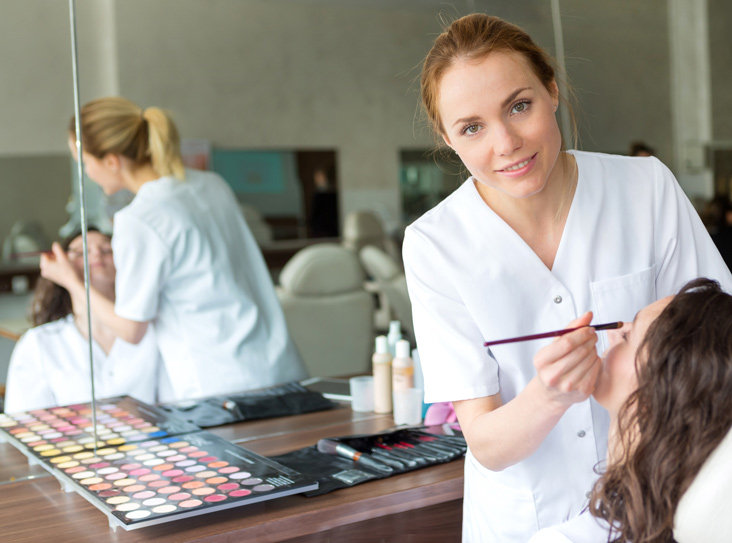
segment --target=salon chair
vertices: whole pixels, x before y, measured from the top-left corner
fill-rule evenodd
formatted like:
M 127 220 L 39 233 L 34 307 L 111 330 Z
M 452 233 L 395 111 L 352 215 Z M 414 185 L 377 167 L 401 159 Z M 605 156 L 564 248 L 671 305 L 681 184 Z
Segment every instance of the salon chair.
M 259 210 L 251 205 L 245 204 L 239 204 L 243 216 L 258 245 L 260 245 L 272 242 L 273 238 L 273 232 L 271 226 L 267 223 Z
M 397 247 L 393 240 L 388 236 L 384 228 L 381 220 L 374 212 L 363 210 L 349 213 L 346 217 L 344 222 L 342 240 L 343 246 L 353 251 L 358 255 L 362 248 L 368 245 L 372 245 L 381 249 L 391 256 L 401 267 L 401 256 Z
M 411 304 L 408 293 L 406 280 L 404 272 L 393 258 L 384 251 L 375 246 L 369 245 L 362 248 L 359 254 L 360 261 L 370 280 L 367 284 L 367 290 L 375 292 L 379 295 L 380 300 L 384 300 L 390 315 L 390 319 L 395 319 L 401 322 L 402 333 L 413 341 L 414 337 Z
M 322 243 L 307 247 L 297 252 L 285 265 L 280 275 L 277 291 L 291 335 L 312 377 L 370 373 L 370 362 L 373 346 L 373 318 L 374 304 L 372 295 L 363 289 L 364 275 L 356 255 L 338 244 Z
M 690 486 L 682 497 L 677 507 L 674 520 L 674 539 L 680 543 L 727 543 L 732 541 L 732 431 L 730 431 L 708 458 Z

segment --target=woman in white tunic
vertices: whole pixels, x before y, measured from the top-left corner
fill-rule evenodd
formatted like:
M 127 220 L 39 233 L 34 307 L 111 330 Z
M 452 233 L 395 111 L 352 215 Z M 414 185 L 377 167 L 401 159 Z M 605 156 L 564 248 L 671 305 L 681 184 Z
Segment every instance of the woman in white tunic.
M 732 418 L 732 296 L 721 291 L 718 284 L 707 279 L 696 279 L 685 286 L 678 295 L 661 299 L 641 310 L 632 323 L 626 323 L 619 332 L 612 332 L 612 345 L 603 355 L 602 367 L 593 396 L 609 413 L 611 422 L 607 468 L 593 489 L 588 510 L 566 523 L 539 531 L 529 542 L 534 543 L 605 543 L 609 541 L 667 543 L 684 538 L 689 541 L 731 541 L 732 533 L 704 528 L 694 518 L 684 520 L 683 502 L 707 505 L 695 508 L 695 517 L 710 520 L 716 512 L 723 530 L 729 527 L 729 499 L 724 499 L 730 488 L 716 494 L 716 503 L 702 493 L 692 494 L 697 481 L 711 494 L 703 479 L 725 478 L 729 458 L 718 464 L 707 462 L 720 451 L 725 451 Z M 697 525 L 694 531 L 689 531 L 688 520 Z
M 689 279 L 702 275 L 718 278 L 726 289 L 732 289 L 732 278 L 698 217 L 668 169 L 655 158 L 629 158 L 565 150 L 554 113 L 561 101 L 549 56 L 521 29 L 494 17 L 474 13 L 453 23 L 436 41 L 425 62 L 422 75 L 422 102 L 435 131 L 457 154 L 473 176 L 445 200 L 405 230 L 404 259 L 417 340 L 424 369 L 426 402 L 452 401 L 470 448 L 466 458 L 463 540 L 479 542 L 527 541 L 538 529 L 569 519 L 581 510 L 596 477 L 592 468 L 605 457 L 608 416 L 590 397 L 600 365 L 596 343 L 604 350 L 607 340 L 586 324 L 630 320 L 641 307 L 675 291 Z M 554 341 L 514 343 L 485 350 L 482 342 L 567 327 L 583 327 Z M 548 342 L 550 346 L 532 361 L 537 350 Z
M 304 378 L 307 374 L 289 334 L 265 261 L 238 208 L 236 197 L 223 179 L 215 173 L 183 169 L 177 128 L 166 113 L 155 107 L 144 109 L 123 98 L 102 98 L 89 102 L 80 110 L 85 172 L 109 195 L 125 188 L 136 194 L 130 205 L 115 214 L 114 256 L 118 271 L 115 303 L 95 290 L 91 292 L 92 310 L 123 338 L 133 343 L 139 340 L 150 322 L 154 322 L 170 390 L 160 398 L 169 401 L 252 389 Z M 42 274 L 66 285 L 70 292 L 83 287 L 68 271 L 63 255 L 55 249 L 56 259 L 42 263 Z
M 5 409 L 9 413 L 91 401 L 91 379 L 86 302 L 83 292 L 70 293 L 65 289 L 45 279 L 40 278 L 31 307 L 31 315 L 34 326 L 23 335 L 13 350 L 8 373 Z M 110 329 L 92 316 L 92 350 L 94 366 L 95 391 L 98 398 L 128 395 L 149 403 L 156 402 L 157 374 L 159 367 L 159 356 L 152 327 L 137 345 L 130 344 L 117 337 Z M 87 237 L 90 283 L 100 292 L 114 300 L 115 269 L 109 237 L 97 231 L 88 231 Z M 82 237 L 77 234 L 64 241 L 60 246 L 79 277 L 83 276 Z

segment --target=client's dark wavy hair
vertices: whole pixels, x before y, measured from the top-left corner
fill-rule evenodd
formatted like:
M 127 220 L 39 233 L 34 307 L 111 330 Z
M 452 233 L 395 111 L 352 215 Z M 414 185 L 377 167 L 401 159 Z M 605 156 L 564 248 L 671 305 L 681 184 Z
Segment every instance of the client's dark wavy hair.
M 72 312 L 72 305 L 69 292 L 64 288 L 44 278 L 39 278 L 36 285 L 33 298 L 30 307 L 30 319 L 33 325 L 37 326 L 58 320 L 65 317 Z M 62 240 L 60 244 L 63 250 L 67 251 L 72 241 L 82 234 L 79 229 Z M 89 227 L 86 232 L 100 232 L 96 227 Z
M 655 543 L 673 543 L 673 521 L 677 505 L 705 461 L 728 432 L 732 423 L 732 296 L 723 292 L 717 282 L 706 279 L 696 279 L 686 284 L 650 326 L 636 354 L 638 388 L 630 396 L 619 413 L 619 433 L 623 452 L 621 458 L 610 465 L 593 489 L 590 508 L 592 515 L 604 519 L 617 529 L 610 538 L 612 542 Z

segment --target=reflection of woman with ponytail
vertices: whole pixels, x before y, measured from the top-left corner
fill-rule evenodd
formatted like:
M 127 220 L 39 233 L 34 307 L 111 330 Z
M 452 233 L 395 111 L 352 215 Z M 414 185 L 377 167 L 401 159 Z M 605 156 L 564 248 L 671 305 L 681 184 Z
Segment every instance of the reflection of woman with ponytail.
M 185 169 L 181 161 L 179 136 L 175 124 L 165 112 L 155 107 L 144 109 L 123 98 L 102 98 L 89 102 L 81 109 L 82 157 L 88 176 L 109 195 L 125 188 L 136 195 L 131 204 L 115 214 L 114 259 L 117 270 L 116 299 L 115 303 L 92 288 L 90 293 L 92 310 L 125 341 L 140 342 L 150 322 L 154 323 L 170 389 L 164 383 L 160 399 L 167 401 L 261 387 L 305 377 L 306 373 L 290 337 L 265 262 L 237 206 L 235 195 L 217 173 Z M 54 246 L 54 257 L 42 259 L 42 275 L 72 291 L 85 288 L 59 248 Z M 75 155 L 73 119 L 68 143 Z

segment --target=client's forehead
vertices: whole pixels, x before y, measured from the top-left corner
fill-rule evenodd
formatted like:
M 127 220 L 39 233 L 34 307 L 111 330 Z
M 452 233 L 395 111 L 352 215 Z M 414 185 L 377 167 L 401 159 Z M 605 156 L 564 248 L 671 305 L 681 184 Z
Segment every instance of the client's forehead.
M 636 316 L 634 323 L 634 327 L 640 327 L 647 328 L 661 313 L 672 300 L 673 300 L 674 296 L 667 296 L 656 301 L 642 309 Z

